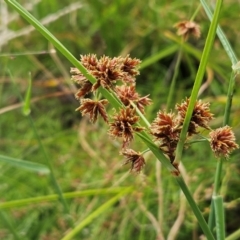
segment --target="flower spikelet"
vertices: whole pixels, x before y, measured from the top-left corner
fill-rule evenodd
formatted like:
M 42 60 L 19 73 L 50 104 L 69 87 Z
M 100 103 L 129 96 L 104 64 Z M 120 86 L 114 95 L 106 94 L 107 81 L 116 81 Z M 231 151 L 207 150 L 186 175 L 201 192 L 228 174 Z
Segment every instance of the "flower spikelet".
M 151 133 L 156 139 L 160 141 L 160 149 L 166 154 L 167 154 L 170 160 L 173 161 L 175 156 L 175 150 L 179 139 L 180 129 L 173 113 L 168 113 L 160 111 L 159 111 L 156 118 L 151 125 L 150 129 Z
M 75 95 L 76 98 L 79 99 L 89 93 L 90 93 L 92 88 L 93 84 L 86 79 L 80 71 L 76 68 L 71 68 L 70 73 L 72 74 L 72 78 L 71 79 L 77 83 L 80 87 Z
M 110 125 L 109 134 L 116 137 L 122 137 L 123 141 L 123 148 L 125 148 L 133 139 L 133 133 L 134 131 L 138 132 L 144 129 L 142 128 L 133 126 L 139 119 L 139 117 L 135 115 L 135 110 L 130 108 L 130 107 L 125 108 L 127 109 L 121 109 L 120 112 L 113 116 L 113 120 L 114 120 Z
M 235 143 L 235 137 L 231 127 L 227 126 L 221 128 L 219 128 L 210 132 L 210 145 L 213 151 L 217 157 L 221 157 L 222 156 L 226 158 L 228 158 L 230 153 L 234 150 L 239 148 L 239 145 Z
M 130 163 L 131 163 L 131 171 L 134 171 L 138 173 L 141 171 L 145 164 L 145 161 L 143 157 L 140 153 L 141 152 L 137 152 L 131 149 L 125 149 L 120 153 L 126 157 L 126 162 L 125 160 L 124 165 Z
M 87 55 L 80 55 L 81 59 L 80 62 L 81 60 L 82 65 L 90 71 L 93 71 L 97 69 L 98 65 L 98 60 L 96 55 L 94 54 L 89 54 Z
M 200 100 L 198 100 L 195 104 L 190 123 L 189 125 L 188 134 L 190 136 L 197 133 L 197 128 L 200 127 L 207 129 L 209 129 L 209 123 L 213 118 L 213 114 L 210 112 L 209 103 L 204 103 Z M 181 126 L 185 118 L 190 99 L 186 99 L 183 103 L 179 104 L 176 105 L 176 109 L 178 110 L 179 118 L 180 116 L 179 121 Z
M 167 137 L 173 139 L 178 138 L 178 132 L 176 128 L 176 124 L 175 117 L 173 113 L 168 113 L 160 111 L 159 111 L 156 118 L 151 125 L 150 130 L 151 128 L 151 133 L 155 136 L 157 140 L 160 140 Z
M 183 37 L 185 40 L 191 35 L 195 37 L 195 38 L 199 38 L 201 34 L 199 25 L 196 23 L 192 21 L 181 21 L 174 25 L 175 28 L 177 28 L 177 33 L 179 36 L 183 36 Z
M 90 71 L 95 77 L 97 80 L 93 87 L 93 91 L 94 91 L 101 86 L 108 89 L 112 88 L 114 83 L 116 83 L 116 81 L 122 78 L 122 73 L 120 69 L 120 65 L 119 58 L 114 58 L 112 59 L 106 56 L 104 56 L 99 59 L 97 69 L 93 71 Z
M 150 95 L 148 95 L 144 97 L 140 97 L 140 95 L 136 92 L 135 87 L 136 86 L 130 85 L 131 86 L 123 85 L 121 86 L 116 86 L 115 91 L 117 95 L 123 103 L 126 106 L 130 106 L 131 102 L 129 101 L 131 101 L 136 104 L 136 105 L 141 112 L 144 113 L 144 109 L 146 106 L 151 104 L 152 102 L 150 98 L 147 97 Z
M 121 58 L 122 62 L 121 70 L 122 70 L 124 78 L 123 81 L 127 83 L 134 83 L 135 81 L 135 76 L 138 75 L 139 75 L 138 67 L 141 62 L 140 60 L 135 58 L 133 60 L 128 54 L 125 58 Z
M 81 99 L 81 106 L 75 110 L 80 110 L 82 114 L 83 115 L 84 115 L 88 114 L 90 118 L 91 122 L 95 123 L 98 117 L 98 114 L 100 114 L 104 120 L 104 121 L 108 123 L 108 119 L 107 114 L 105 109 L 105 105 L 109 104 L 107 103 L 109 102 L 105 99 L 101 99 L 103 100 L 96 101 L 89 99 Z

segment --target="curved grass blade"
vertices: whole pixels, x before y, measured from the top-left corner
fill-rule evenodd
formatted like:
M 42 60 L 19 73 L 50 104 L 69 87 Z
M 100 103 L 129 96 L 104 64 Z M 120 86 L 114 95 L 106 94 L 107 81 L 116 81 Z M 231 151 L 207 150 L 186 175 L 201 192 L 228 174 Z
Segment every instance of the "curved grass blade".
M 43 174 L 49 174 L 50 172 L 49 168 L 48 168 L 44 165 L 37 163 L 32 162 L 20 159 L 10 157 L 2 155 L 0 155 L 0 162 L 3 162 L 11 165 L 18 168 L 22 168 L 22 169 L 26 170 Z
M 155 54 L 147 58 L 141 63 L 140 67 L 141 71 L 142 69 L 147 67 L 160 60 L 161 59 L 170 55 L 177 51 L 179 47 L 177 47 L 179 46 L 175 44 L 171 46 L 162 50 Z
M 126 190 L 121 192 L 106 202 L 89 215 L 74 228 L 64 237 L 63 236 L 62 240 L 68 240 L 72 239 L 75 235 L 81 231 L 85 226 L 89 224 L 96 218 L 105 212 L 109 210 L 112 206 L 114 204 L 124 195 L 129 191 Z

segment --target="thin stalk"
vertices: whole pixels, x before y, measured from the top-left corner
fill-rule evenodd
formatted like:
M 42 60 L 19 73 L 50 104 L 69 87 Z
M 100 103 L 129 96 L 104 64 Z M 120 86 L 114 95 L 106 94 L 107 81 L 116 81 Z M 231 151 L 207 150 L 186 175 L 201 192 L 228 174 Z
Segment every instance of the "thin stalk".
M 232 101 L 233 96 L 235 87 L 235 76 L 236 78 L 234 71 L 232 71 L 231 77 L 229 83 L 227 97 L 227 102 L 226 102 L 224 115 L 223 126 L 228 125 L 229 123 L 230 115 L 231 111 Z
M 201 4 L 199 4 L 192 16 L 190 20 L 190 21 L 194 21 L 195 18 L 201 8 Z
M 168 111 L 170 109 L 174 94 L 176 84 L 176 80 L 179 73 L 179 68 L 182 57 L 182 44 L 178 53 L 176 63 L 174 68 L 174 72 L 170 87 L 170 89 L 167 100 L 166 110 Z M 183 39 L 182 40 L 183 42 Z
M 186 115 L 184 121 L 182 130 L 180 134 L 180 138 L 177 146 L 176 153 L 175 162 L 177 163 L 181 161 L 183 149 L 186 138 L 189 125 L 192 115 L 196 100 L 197 100 L 198 92 L 201 86 L 201 85 L 205 71 L 210 53 L 212 48 L 216 32 L 218 21 L 223 0 L 218 0 L 216 6 L 214 13 L 213 19 L 210 25 L 209 31 L 207 36 L 206 43 L 204 47 L 203 52 L 200 63 L 197 73 L 192 91 L 190 98 L 189 104 Z
M 144 115 L 142 113 L 137 107 L 134 103 L 133 101 L 130 101 L 131 104 L 135 109 L 137 113 L 140 117 L 143 122 L 143 123 L 145 126 L 145 127 L 149 128 L 151 125 Z

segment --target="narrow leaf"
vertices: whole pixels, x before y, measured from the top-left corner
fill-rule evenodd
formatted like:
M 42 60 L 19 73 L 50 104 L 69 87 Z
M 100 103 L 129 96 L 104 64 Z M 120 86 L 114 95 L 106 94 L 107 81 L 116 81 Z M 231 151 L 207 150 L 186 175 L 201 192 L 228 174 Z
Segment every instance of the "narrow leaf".
M 48 174 L 50 171 L 46 166 L 38 163 L 34 163 L 29 161 L 19 159 L 6 156 L 0 155 L 0 162 L 3 162 L 11 165 L 15 167 L 20 168 L 27 170 L 44 174 Z
M 101 215 L 105 212 L 109 210 L 112 206 L 114 204 L 124 195 L 128 192 L 124 191 L 122 192 L 121 192 L 106 202 L 98 208 L 93 212 L 90 214 L 84 219 L 74 228 L 61 240 L 69 240 L 71 239 L 78 233 L 87 225 L 91 223 L 94 219 Z
M 24 101 L 23 106 L 23 107 L 22 111 L 25 116 L 28 116 L 29 115 L 31 111 L 30 104 L 31 96 L 32 84 L 31 73 L 29 73 L 28 86 Z

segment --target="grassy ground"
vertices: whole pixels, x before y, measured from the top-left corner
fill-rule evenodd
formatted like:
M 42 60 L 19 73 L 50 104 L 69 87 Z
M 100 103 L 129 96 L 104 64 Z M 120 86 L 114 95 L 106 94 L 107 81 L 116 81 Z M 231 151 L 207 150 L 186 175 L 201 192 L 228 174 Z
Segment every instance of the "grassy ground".
M 149 154 L 144 172 L 138 175 L 129 173 L 129 166 L 121 166 L 124 161 L 119 154 L 119 142 L 110 138 L 103 122 L 92 125 L 75 110 L 80 104 L 74 99 L 75 87 L 71 81 L 69 71 L 71 64 L 59 53 L 52 53 L 53 47 L 36 31 L 29 31 L 27 23 L 1 1 L 0 45 L 0 154 L 52 166 L 58 183 L 64 193 L 71 192 L 77 194 L 66 200 L 69 210 L 65 211 L 59 200 L 49 201 L 44 196 L 57 193 L 50 175 L 38 174 L 13 167 L 5 163 L 0 163 L 0 223 L 0 239 L 61 239 L 74 224 L 78 224 L 122 190 L 116 189 L 114 193 L 95 192 L 78 197 L 77 193 L 84 190 L 123 187 L 132 187 L 131 191 L 122 195 L 111 207 L 107 207 L 81 229 L 74 239 L 156 239 L 159 223 L 166 238 L 171 230 L 177 236 L 168 239 L 197 239 L 202 234 L 194 217 L 178 187 L 166 170 Z M 137 79 L 139 92 L 144 95 L 149 93 L 154 103 L 146 110 L 150 121 L 154 118 L 157 110 L 165 108 L 170 84 L 172 78 L 180 41 L 173 26 L 176 22 L 190 18 L 199 5 L 198 1 L 128 1 L 124 0 L 112 1 L 87 1 L 77 2 L 73 9 L 69 7 L 74 1 L 41 0 L 30 6 L 32 14 L 39 20 L 47 17 L 47 28 L 77 57 L 81 54 L 94 53 L 111 57 L 128 54 L 144 61 L 141 74 Z M 206 219 L 208 215 L 216 162 L 207 143 L 198 143 L 191 146 L 184 155 L 183 164 L 186 171 L 184 175 Z M 213 127 L 221 127 L 228 84 L 231 71 L 231 64 L 218 39 L 216 38 L 205 77 L 206 83 L 200 98 L 210 102 L 215 118 L 211 123 Z M 172 107 L 190 94 L 209 25 L 205 12 L 201 7 L 194 20 L 201 25 L 202 34 L 200 40 L 190 39 L 184 48 L 176 85 Z M 239 216 L 236 214 L 239 208 L 239 150 L 224 165 L 222 192 L 226 205 L 227 232 L 231 233 L 238 229 Z M 224 2 L 220 23 L 237 55 L 240 56 L 239 39 L 240 30 L 237 21 L 240 5 L 234 1 L 229 0 Z M 231 116 L 231 124 L 238 140 L 240 138 L 239 124 L 240 104 L 239 80 L 237 78 Z M 26 93 L 29 71 L 33 80 L 31 116 L 22 115 L 21 98 Z M 28 201 L 25 205 L 19 206 L 13 202 L 11 206 L 3 208 L 1 203 L 43 196 L 42 202 L 35 203 Z M 182 224 L 175 229 L 172 228 L 177 217 L 182 217 Z M 135 143 L 135 149 L 145 150 L 141 141 Z M 20 32 L 25 29 L 28 33 Z M 26 1 L 19 1 L 26 5 Z

